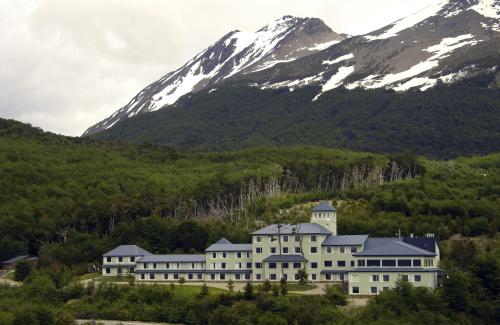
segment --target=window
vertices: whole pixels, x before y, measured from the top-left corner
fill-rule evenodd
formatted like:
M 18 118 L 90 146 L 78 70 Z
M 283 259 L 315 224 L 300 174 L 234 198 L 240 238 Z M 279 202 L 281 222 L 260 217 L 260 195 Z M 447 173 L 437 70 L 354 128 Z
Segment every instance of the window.
M 287 280 L 288 278 L 287 274 L 283 274 L 282 277 L 282 279 Z
M 235 274 L 235 278 L 236 280 L 240 280 L 240 274 Z
M 326 251 L 327 253 L 331 253 L 332 251 L 332 247 L 326 247 Z
M 110 268 L 106 268 L 105 270 L 106 274 L 110 274 L 111 273 L 111 269 Z
M 144 263 L 144 269 L 148 269 L 149 268 L 149 264 L 148 263 Z
M 271 269 L 275 269 L 276 267 L 276 263 L 269 263 L 269 268 Z
M 324 261 L 324 266 L 327 267 L 332 267 L 332 261 Z
M 299 247 L 295 247 L 295 253 L 300 254 L 301 252 L 301 248 Z
M 141 274 L 141 280 L 144 280 L 145 278 L 145 274 Z
M 429 267 L 433 266 L 433 259 L 425 259 L 424 262 L 424 267 Z
M 368 259 L 366 264 L 368 267 L 375 266 L 380 266 L 380 260 L 376 260 Z
M 346 277 L 346 274 L 340 274 L 339 277 L 341 281 L 344 281 Z
M 250 258 L 250 252 L 246 252 L 246 257 L 249 258 Z
M 111 262 L 112 260 L 112 258 L 111 257 L 107 257 L 106 260 L 107 262 Z
M 216 259 L 215 258 L 217 257 L 215 252 L 213 253 L 212 254 L 212 258 Z
M 220 274 L 219 277 L 220 280 L 225 280 L 225 274 Z
M 210 276 L 211 280 L 215 280 L 215 274 L 211 274 Z
M 130 268 L 129 271 L 129 273 L 134 273 L 135 271 L 135 269 L 134 268 Z
M 226 263 L 221 263 L 221 267 L 222 269 L 226 269 Z
M 135 258 L 133 255 L 131 258 L 130 256 L 130 261 L 133 262 L 135 262 Z
M 382 260 L 382 266 L 388 267 L 392 267 L 396 266 L 396 260 Z
M 317 240 L 317 236 L 313 235 L 311 237 L 311 242 L 316 242 Z
M 311 268 L 315 269 L 319 266 L 317 266 L 317 262 L 311 262 L 310 267 L 311 265 Z
M 256 280 L 261 280 L 261 274 L 256 274 Z
M 285 268 L 289 268 L 289 263 L 285 262 L 286 263 L 282 263 L 282 267 Z
M 421 275 L 414 275 L 414 282 L 421 282 Z
M 390 276 L 388 275 L 383 275 L 383 282 L 389 282 L 390 280 Z
M 252 268 L 252 263 L 251 262 L 247 262 L 246 264 L 246 268 Z
M 188 279 L 191 280 L 193 279 L 193 274 L 189 273 L 191 274 L 188 274 Z
M 295 236 L 295 242 L 300 242 L 300 236 Z
M 223 259 L 227 258 L 227 253 L 225 252 L 222 253 L 222 257 Z
M 310 253 L 317 253 L 317 247 L 311 247 L 310 251 L 312 252 Z
M 169 269 L 170 268 L 170 264 L 168 263 L 166 263 L 166 268 Z
M 409 259 L 399 259 L 398 262 L 398 266 L 401 267 L 406 267 L 411 266 L 411 260 Z
M 157 267 L 157 263 L 153 263 L 153 268 L 156 269 Z
M 350 275 L 350 282 L 354 283 L 358 283 L 359 281 L 359 275 Z
M 288 254 L 289 252 L 289 248 L 287 247 L 283 247 L 283 254 Z
M 151 280 L 155 279 L 155 274 L 150 274 L 149 278 L 150 276 L 150 279 L 153 279 Z
M 325 274 L 325 279 L 327 280 L 331 280 L 332 276 L 331 278 L 331 274 Z
M 315 274 L 311 274 L 311 278 L 312 280 L 316 280 L 317 275 Z
M 256 242 L 260 243 L 261 241 L 262 243 L 262 237 L 261 236 L 257 236 L 256 238 Z
M 242 256 L 241 252 L 237 252 L 237 258 L 241 258 Z
M 355 262 L 354 261 L 350 261 L 350 266 L 353 267 L 355 266 Z
M 123 262 L 123 257 L 118 257 L 118 262 Z
M 340 267 L 345 267 L 346 266 L 346 262 L 344 261 L 337 261 L 337 266 Z
M 357 287 L 352 287 L 352 294 L 359 294 L 359 287 L 355 286 Z
M 118 274 L 122 274 L 122 268 L 118 268 L 117 271 Z
M 260 254 L 261 252 L 262 254 L 262 247 L 256 247 L 256 253 Z
M 195 263 L 191 263 L 191 268 L 194 269 L 195 269 Z
M 270 249 L 270 253 L 272 254 L 276 254 L 276 248 L 275 247 L 271 247 Z
M 378 292 L 377 287 L 370 287 L 370 293 L 373 294 L 377 294 Z
M 256 262 L 255 265 L 256 268 L 258 269 L 262 268 L 262 263 L 258 262 Z
M 250 274 L 246 274 L 244 275 L 246 280 L 250 280 Z
M 276 274 L 270 274 L 270 280 L 276 280 Z
M 202 274 L 197 274 L 198 281 L 199 280 L 203 279 L 202 278 Z
M 284 237 L 283 235 L 283 242 L 288 242 L 289 241 L 289 237 L 285 235 Z
M 413 266 L 416 267 L 420 267 L 421 265 L 421 260 L 419 259 L 414 259 L 413 262 Z
M 299 275 L 297 274 L 294 275 L 295 280 L 299 280 Z
M 294 264 L 293 262 L 293 268 L 296 269 L 301 268 L 301 263 L 299 263 L 295 262 Z
M 216 269 L 217 267 L 217 263 L 212 263 L 212 269 Z
M 358 267 L 364 267 L 365 265 L 365 260 L 358 260 L 357 263 L 358 263 Z
M 408 281 L 409 279 L 408 275 L 403 274 L 404 275 L 401 275 L 402 282 L 403 281 Z
M 356 253 L 357 251 L 357 247 L 356 246 L 352 246 L 351 249 L 351 253 Z
M 379 275 L 371 275 L 370 280 L 370 282 L 379 282 L 379 278 L 380 279 Z
M 164 280 L 168 280 L 168 274 L 164 274 L 163 276 Z
M 345 253 L 345 247 L 344 246 L 340 246 L 339 248 L 339 252 L 341 253 Z

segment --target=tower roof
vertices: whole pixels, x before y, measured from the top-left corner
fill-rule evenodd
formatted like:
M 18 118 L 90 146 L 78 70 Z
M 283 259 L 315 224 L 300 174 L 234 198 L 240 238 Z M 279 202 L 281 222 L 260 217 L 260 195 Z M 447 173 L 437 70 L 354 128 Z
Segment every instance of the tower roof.
M 325 201 L 321 201 L 317 206 L 312 209 L 313 212 L 327 212 L 336 211 L 336 209 L 326 202 Z

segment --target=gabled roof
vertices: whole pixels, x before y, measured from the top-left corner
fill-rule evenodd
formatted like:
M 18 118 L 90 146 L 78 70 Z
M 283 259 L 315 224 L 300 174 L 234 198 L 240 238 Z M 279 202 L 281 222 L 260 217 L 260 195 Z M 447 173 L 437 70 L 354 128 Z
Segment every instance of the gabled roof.
M 358 253 L 354 253 L 353 256 L 434 256 L 437 254 L 406 243 L 402 241 L 402 238 L 368 238 L 365 243 L 364 250 Z
M 211 245 L 204 251 L 209 252 L 228 252 L 247 251 L 252 251 L 252 244 L 231 244 L 233 243 L 225 244 L 220 244 L 216 243 Z
M 148 255 L 144 256 L 137 261 L 142 263 L 159 262 L 205 262 L 206 258 L 206 254 L 170 254 L 168 255 Z
M 270 255 L 263 260 L 263 262 L 303 262 L 307 261 L 303 255 L 297 254 L 285 254 L 281 255 Z
M 313 212 L 327 212 L 336 211 L 336 209 L 326 202 L 322 201 L 317 206 L 312 209 Z
M 319 224 L 313 223 L 302 223 L 297 225 L 283 224 L 280 229 L 280 235 L 306 234 L 315 234 L 328 235 L 333 234 L 328 230 Z M 278 235 L 278 226 L 275 224 L 273 224 L 251 233 L 253 235 Z
M 133 256 L 140 256 L 151 255 L 153 254 L 149 252 L 136 245 L 121 245 L 117 247 L 108 252 L 103 255 L 105 257 L 114 257 Z
M 223 237 L 216 242 L 214 243 L 217 244 L 231 244 L 231 242 L 225 238 Z
M 436 238 L 434 237 L 412 237 L 414 238 L 408 237 L 403 237 L 403 242 L 407 243 L 409 244 L 420 248 L 431 252 L 436 253 Z
M 363 245 L 367 239 L 369 235 L 331 235 L 327 237 L 326 237 L 322 244 L 322 246 L 352 246 Z
M 4 265 L 16 263 L 20 261 L 28 258 L 30 256 L 28 255 L 19 255 L 21 256 L 17 256 L 3 262 Z

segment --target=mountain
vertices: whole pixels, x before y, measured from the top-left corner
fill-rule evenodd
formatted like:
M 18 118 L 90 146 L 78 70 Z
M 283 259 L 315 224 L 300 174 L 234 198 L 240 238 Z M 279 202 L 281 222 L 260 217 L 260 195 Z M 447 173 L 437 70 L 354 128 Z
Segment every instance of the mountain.
M 319 51 L 345 39 L 345 35 L 341 35 L 334 32 L 319 19 L 315 18 L 300 18 L 289 16 L 284 16 L 254 33 L 250 32 L 232 31 L 190 60 L 180 68 L 167 74 L 142 90 L 126 105 L 104 120 L 89 128 L 83 135 L 89 135 L 109 128 L 119 121 L 129 118 L 141 113 L 154 111 L 176 102 L 178 98 L 188 93 L 200 90 L 223 81 L 232 76 L 250 73 L 270 68 L 279 63 L 292 61 Z
M 440 1 L 414 14 L 368 34 L 346 38 L 321 50 L 297 57 L 290 61 L 270 64 L 263 69 L 261 64 L 218 80 L 212 79 L 202 87 L 179 98 L 175 103 L 157 111 L 125 119 L 106 130 L 92 135 L 99 139 L 157 143 L 188 148 L 225 150 L 256 146 L 276 146 L 306 144 L 374 151 L 390 151 L 407 150 L 430 156 L 445 157 L 467 154 L 482 154 L 500 149 L 498 141 L 498 126 L 500 115 L 499 95 L 500 75 L 500 28 L 499 24 L 500 2 L 496 0 L 450 0 Z

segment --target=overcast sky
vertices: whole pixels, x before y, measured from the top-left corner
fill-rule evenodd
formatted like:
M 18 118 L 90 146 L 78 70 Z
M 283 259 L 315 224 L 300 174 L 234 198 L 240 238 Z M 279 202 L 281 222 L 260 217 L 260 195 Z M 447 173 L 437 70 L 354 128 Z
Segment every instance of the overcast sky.
M 287 14 L 303 17 L 319 17 L 335 31 L 354 35 L 367 33 L 414 12 L 436 0 L 245 0 L 0 0 L 0 117 L 12 118 L 41 127 L 45 130 L 68 135 L 80 135 L 89 126 L 105 118 L 125 104 L 146 85 L 179 66 L 231 30 L 255 31 L 275 19 Z

